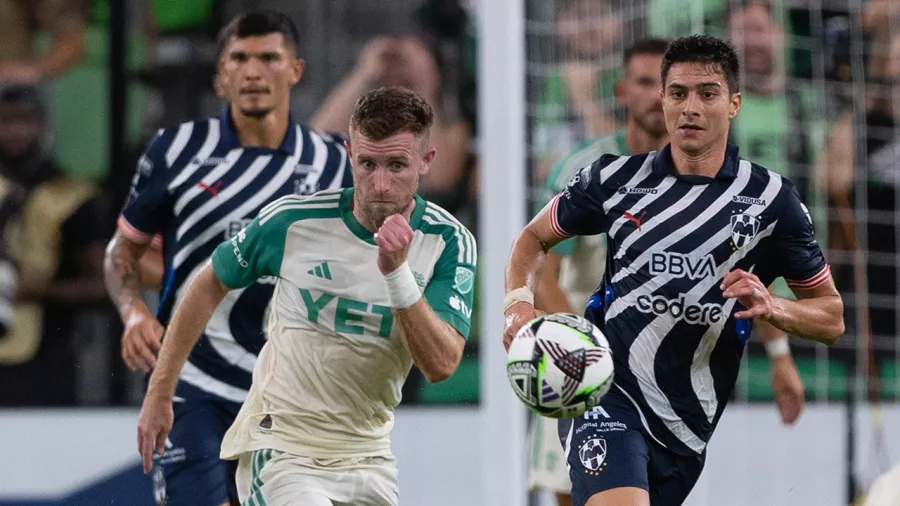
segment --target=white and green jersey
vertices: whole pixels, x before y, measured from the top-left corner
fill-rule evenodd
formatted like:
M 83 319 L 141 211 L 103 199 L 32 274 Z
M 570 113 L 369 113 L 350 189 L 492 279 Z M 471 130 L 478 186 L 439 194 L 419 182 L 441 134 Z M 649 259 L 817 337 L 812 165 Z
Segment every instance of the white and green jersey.
M 353 189 L 317 193 L 312 196 L 286 196 L 271 203 L 238 235 L 220 245 L 211 257 L 214 270 L 221 282 L 230 288 L 244 287 L 262 277 L 274 278 L 275 286 L 267 323 L 268 339 L 254 367 L 252 389 L 222 443 L 221 458 L 234 459 L 242 453 L 266 448 L 314 458 L 340 458 L 390 455 L 389 435 L 393 425 L 393 411 L 401 399 L 401 388 L 413 363 L 392 312 L 386 283 L 376 264 L 378 249 L 371 234 L 352 215 Z M 414 233 L 407 260 L 429 306 L 464 337 L 469 335 L 477 247 L 471 233 L 443 209 L 418 197 L 409 223 Z
M 604 235 L 573 237 L 557 245 L 552 251 L 563 256 L 560 267 L 559 282 L 560 286 L 567 295 L 570 306 L 579 313 L 584 309 L 591 294 L 597 287 L 605 271 L 606 253 L 606 245 Z M 549 201 L 554 196 L 562 191 L 578 170 L 591 164 L 604 154 L 629 155 L 624 130 L 601 138 L 584 140 L 577 145 L 553 167 L 547 180 L 545 201 Z

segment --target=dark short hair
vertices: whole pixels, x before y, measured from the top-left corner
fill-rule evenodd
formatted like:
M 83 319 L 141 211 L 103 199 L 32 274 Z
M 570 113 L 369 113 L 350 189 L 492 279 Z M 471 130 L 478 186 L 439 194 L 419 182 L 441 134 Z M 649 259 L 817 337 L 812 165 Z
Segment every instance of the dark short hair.
M 238 15 L 222 28 L 218 36 L 218 54 L 221 55 L 229 41 L 234 37 L 238 39 L 255 36 L 261 36 L 276 33 L 282 34 L 286 42 L 296 52 L 299 46 L 299 33 L 294 23 L 290 17 L 282 13 L 270 10 L 252 10 Z
M 739 91 L 740 67 L 736 50 L 731 43 L 708 35 L 693 35 L 686 37 L 679 38 L 670 43 L 664 55 L 661 70 L 662 81 L 664 88 L 669 71 L 674 64 L 681 63 L 699 63 L 724 74 L 731 94 Z
M 359 98 L 353 108 L 350 120 L 350 128 L 361 133 L 366 137 L 376 141 L 381 140 L 402 132 L 409 132 L 417 136 L 426 135 L 433 122 L 434 117 L 432 108 L 422 96 L 415 92 L 406 88 L 395 86 L 379 88 L 368 92 Z
M 669 43 L 667 40 L 656 38 L 647 38 L 645 39 L 639 39 L 626 49 L 624 53 L 624 65 L 627 66 L 634 57 L 640 55 L 663 55 L 666 53 Z

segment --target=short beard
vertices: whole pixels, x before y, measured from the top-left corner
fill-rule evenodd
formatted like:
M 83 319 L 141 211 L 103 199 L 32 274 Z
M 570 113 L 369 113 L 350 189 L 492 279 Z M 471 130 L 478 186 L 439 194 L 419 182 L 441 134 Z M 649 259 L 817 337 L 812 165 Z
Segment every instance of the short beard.
M 273 108 L 268 108 L 266 109 L 240 109 L 241 114 L 247 117 L 255 119 L 261 119 L 265 117 L 272 112 Z

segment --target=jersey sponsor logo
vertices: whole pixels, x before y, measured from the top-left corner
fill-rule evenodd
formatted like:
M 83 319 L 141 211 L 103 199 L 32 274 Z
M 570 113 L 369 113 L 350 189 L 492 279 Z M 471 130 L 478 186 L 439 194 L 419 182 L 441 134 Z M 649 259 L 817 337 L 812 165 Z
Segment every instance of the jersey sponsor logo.
M 661 295 L 652 296 L 645 294 L 637 298 L 637 309 L 646 314 L 661 316 L 667 315 L 694 325 L 710 325 L 722 322 L 725 316 L 721 305 L 712 303 L 700 304 L 688 304 L 684 296 L 671 300 Z
M 743 204 L 753 205 L 766 206 L 766 201 L 758 198 L 745 196 L 736 195 L 732 197 L 732 201 L 736 203 Z
M 234 237 L 230 241 L 233 247 L 232 251 L 239 265 L 243 268 L 248 268 L 249 264 L 246 259 L 242 256 L 242 252 L 240 250 L 239 243 L 241 242 L 240 237 L 240 233 Z
M 207 166 L 218 165 L 226 162 L 228 158 L 222 157 L 209 157 L 205 159 L 201 159 L 196 157 L 191 161 L 191 164 L 199 166 Z
M 638 230 L 641 231 L 642 223 L 647 211 L 643 209 L 637 217 L 628 211 L 625 211 L 622 216 L 627 220 L 635 224 Z
M 695 280 L 715 276 L 716 274 L 716 264 L 712 255 L 706 255 L 700 258 L 696 258 L 685 254 L 670 252 L 664 252 L 662 253 L 652 253 L 650 263 L 650 272 L 653 274 L 666 274 L 678 277 L 687 277 L 688 279 Z
M 650 188 L 628 187 L 623 186 L 618 189 L 618 193 L 624 195 L 630 194 L 643 195 L 654 195 L 658 194 L 659 190 L 655 188 Z
M 455 273 L 454 288 L 460 293 L 464 295 L 472 291 L 474 284 L 474 274 L 470 269 L 463 267 L 457 267 Z
M 739 249 L 749 243 L 752 238 L 756 236 L 759 231 L 761 224 L 758 218 L 754 216 L 741 213 L 731 215 L 730 219 L 732 240 L 735 247 Z
M 394 319 L 390 307 L 365 302 L 337 296 L 326 292 L 319 292 L 316 297 L 311 290 L 300 288 L 301 297 L 307 310 L 307 318 L 310 322 L 332 328 L 333 332 L 352 335 L 368 335 L 386 338 L 390 337 Z M 329 306 L 335 300 L 337 301 L 334 308 L 332 321 L 324 321 L 322 310 Z
M 471 318 L 471 314 L 472 312 L 464 300 L 455 295 L 454 295 L 449 298 L 448 302 L 451 307 L 455 310 L 460 312 L 467 318 Z
M 609 414 L 605 410 L 602 406 L 596 406 L 590 410 L 585 412 L 583 416 L 585 420 L 599 420 L 601 416 L 607 419 L 611 418 Z
M 606 464 L 607 448 L 607 443 L 604 438 L 594 438 L 586 441 L 582 444 L 579 450 L 579 459 L 584 467 L 586 473 L 596 476 L 602 471 Z

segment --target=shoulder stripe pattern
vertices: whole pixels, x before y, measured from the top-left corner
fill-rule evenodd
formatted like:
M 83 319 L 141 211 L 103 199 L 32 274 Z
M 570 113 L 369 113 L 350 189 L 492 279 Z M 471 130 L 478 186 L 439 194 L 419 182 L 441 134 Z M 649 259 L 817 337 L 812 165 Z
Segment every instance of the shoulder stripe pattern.
M 423 220 L 432 225 L 445 225 L 451 227 L 454 231 L 457 240 L 458 252 L 458 262 L 474 265 L 476 264 L 477 256 L 476 244 L 473 236 L 467 229 L 446 211 L 430 202 L 426 204 L 426 210 L 423 216 Z

